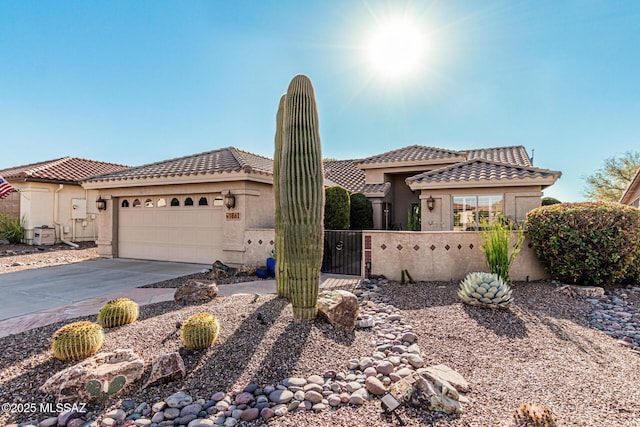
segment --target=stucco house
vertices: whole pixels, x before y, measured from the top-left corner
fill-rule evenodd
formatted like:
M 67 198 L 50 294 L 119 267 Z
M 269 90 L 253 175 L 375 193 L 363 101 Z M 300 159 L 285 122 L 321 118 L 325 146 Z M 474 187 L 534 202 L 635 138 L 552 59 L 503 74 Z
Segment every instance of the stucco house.
M 634 177 L 620 199 L 620 203 L 632 206 L 640 209 L 640 170 L 639 168 Z
M 80 186 L 80 181 L 91 176 L 125 169 L 129 166 L 71 157 L 64 157 L 0 170 L 0 175 L 19 191 L 11 193 L 7 198 L 0 200 L 0 212 L 24 219 L 26 243 L 33 243 L 35 238 L 37 243 L 51 243 L 63 240 L 74 242 L 95 240 L 98 235 L 97 219 L 98 213 L 95 202 L 98 191 L 90 191 Z
M 230 264 L 256 263 L 266 258 L 273 247 L 274 206 L 273 191 L 273 163 L 271 159 L 229 147 L 96 176 L 83 181 L 84 189 L 95 191 L 106 208 L 99 213 L 98 251 L 102 256 L 202 263 L 210 263 L 217 259 Z M 534 167 L 523 146 L 457 151 L 414 145 L 363 159 L 324 162 L 325 185 L 340 185 L 352 192 L 362 192 L 372 201 L 374 208 L 374 229 L 407 229 L 407 210 L 420 206 L 422 214 L 421 226 L 423 231 L 460 230 L 475 229 L 481 218 L 502 214 L 517 221 L 524 220 L 525 213 L 541 204 L 542 190 L 555 182 L 562 173 Z

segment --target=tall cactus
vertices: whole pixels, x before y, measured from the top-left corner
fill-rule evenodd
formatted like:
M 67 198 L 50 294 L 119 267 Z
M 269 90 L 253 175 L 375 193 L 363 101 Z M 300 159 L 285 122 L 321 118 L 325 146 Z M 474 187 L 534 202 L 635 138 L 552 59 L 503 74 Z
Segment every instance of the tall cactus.
M 313 87 L 309 77 L 302 75 L 296 75 L 288 87 L 284 108 L 281 162 L 279 166 L 280 206 L 284 224 L 284 248 L 289 290 L 295 318 L 301 320 L 312 320 L 316 315 L 316 306 L 320 277 L 323 247 L 323 218 L 324 204 L 323 173 L 317 109 Z
M 280 185 L 279 181 L 282 150 L 283 128 L 283 120 L 286 96 L 286 94 L 281 97 L 276 117 L 275 149 L 273 170 L 274 172 L 274 188 L 275 210 L 275 239 L 276 261 L 276 288 L 278 296 L 284 298 L 289 298 L 290 294 L 286 269 L 286 255 L 284 249 L 284 222 L 280 205 Z

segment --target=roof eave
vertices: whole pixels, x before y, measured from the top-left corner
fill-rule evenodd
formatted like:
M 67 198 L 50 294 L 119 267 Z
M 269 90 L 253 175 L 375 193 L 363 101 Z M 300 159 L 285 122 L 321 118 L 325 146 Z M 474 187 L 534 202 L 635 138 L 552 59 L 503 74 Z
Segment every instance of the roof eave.
M 367 169 L 383 169 L 392 168 L 413 167 L 454 164 L 466 160 L 466 156 L 451 156 L 453 157 L 431 159 L 400 161 L 394 161 L 366 162 L 355 163 L 356 167 L 362 170 Z
M 425 182 L 415 181 L 409 184 L 411 191 L 420 190 L 449 189 L 472 188 L 488 188 L 505 187 L 528 186 L 540 186 L 544 188 L 551 186 L 557 181 L 557 177 L 552 177 L 548 178 L 518 178 L 498 180 L 484 180 L 462 181 Z

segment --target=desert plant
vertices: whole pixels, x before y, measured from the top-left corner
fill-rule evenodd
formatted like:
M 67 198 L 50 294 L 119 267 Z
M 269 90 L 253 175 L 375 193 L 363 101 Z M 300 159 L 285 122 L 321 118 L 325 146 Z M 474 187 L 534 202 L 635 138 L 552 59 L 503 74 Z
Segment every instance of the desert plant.
M 277 295 L 282 298 L 289 298 L 290 294 L 288 283 L 288 276 L 286 270 L 286 256 L 284 248 L 284 221 L 280 204 L 281 185 L 279 179 L 282 154 L 283 130 L 283 120 L 286 98 L 286 94 L 280 98 L 278 110 L 276 116 L 276 124 L 274 162 L 273 164 L 274 182 L 275 218 L 275 238 L 274 249 L 277 254 L 275 274 L 276 276 L 276 287 Z
M 127 298 L 118 298 L 108 302 L 99 309 L 97 321 L 104 328 L 109 328 L 128 324 L 136 321 L 139 315 L 139 307 L 137 303 Z
M 24 237 L 24 220 L 5 214 L 0 213 L 0 237 L 8 240 L 12 244 L 16 244 L 22 242 Z
M 353 230 L 360 230 L 373 229 L 373 211 L 371 202 L 363 193 L 352 193 L 350 196 L 350 228 Z
M 126 377 L 122 375 L 118 375 L 109 382 L 105 380 L 104 386 L 99 380 L 95 379 L 89 380 L 86 385 L 86 389 L 90 394 L 98 399 L 103 403 L 123 389 L 126 383 Z
M 280 189 L 280 207 L 283 219 L 284 250 L 288 282 L 294 317 L 300 320 L 311 320 L 315 317 L 323 250 L 323 210 L 324 206 L 323 171 L 317 109 L 313 87 L 309 78 L 303 75 L 293 77 L 287 91 L 283 116 L 282 150 L 278 177 Z
M 325 229 L 334 230 L 344 230 L 349 229 L 350 211 L 350 197 L 348 192 L 345 188 L 338 186 L 334 186 L 325 188 L 324 225 Z
M 528 212 L 525 224 L 527 234 L 538 257 L 545 266 L 552 278 L 568 283 L 587 284 L 607 284 L 612 285 L 623 282 L 635 274 L 637 263 L 637 255 L 640 251 L 640 209 L 612 202 L 586 202 L 582 203 L 565 203 L 541 207 Z
M 469 273 L 461 283 L 458 293 L 459 298 L 465 303 L 474 306 L 505 309 L 509 307 L 511 303 L 512 292 L 510 288 L 501 277 L 496 274 L 481 272 Z
M 421 231 L 421 210 L 420 205 L 415 205 L 408 208 L 408 217 L 407 230 L 412 231 Z
M 520 407 L 514 414 L 514 420 L 516 427 L 553 427 L 557 426 L 557 419 L 550 409 L 546 405 L 528 403 L 524 403 Z
M 52 339 L 52 351 L 55 358 L 65 361 L 85 358 L 94 354 L 102 347 L 104 340 L 104 333 L 102 327 L 95 323 L 88 321 L 79 321 L 64 326 L 55 332 Z
M 510 268 L 514 260 L 520 252 L 521 246 L 524 239 L 524 231 L 521 227 L 515 228 L 512 222 L 504 218 L 500 218 L 490 224 L 485 220 L 481 222 L 481 228 L 480 235 L 484 252 L 488 267 L 490 272 L 499 275 L 506 283 L 510 283 Z M 515 230 L 515 241 L 510 252 L 511 242 L 514 236 Z
M 214 344 L 218 337 L 219 331 L 219 324 L 216 317 L 209 313 L 204 312 L 202 313 L 195 314 L 189 318 L 182 325 L 180 335 L 183 342 L 186 348 L 196 350 L 206 348 Z

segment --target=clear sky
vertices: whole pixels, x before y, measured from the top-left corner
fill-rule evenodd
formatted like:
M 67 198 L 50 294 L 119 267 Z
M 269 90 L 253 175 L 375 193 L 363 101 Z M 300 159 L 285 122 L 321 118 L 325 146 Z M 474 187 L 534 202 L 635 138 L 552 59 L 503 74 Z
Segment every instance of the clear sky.
M 0 10 L 0 169 L 69 155 L 135 166 L 229 146 L 272 157 L 277 104 L 294 74 L 308 74 L 314 83 L 319 109 L 323 156 L 340 159 L 361 158 L 409 145 L 419 144 L 458 150 L 509 145 L 525 145 L 537 167 L 563 171 L 563 177 L 544 194 L 566 201 L 584 200 L 584 178 L 600 167 L 605 158 L 640 149 L 640 2 L 602 0 L 462 1 L 354 0 L 156 1 L 56 1 L 2 0 Z M 390 52 L 381 48 L 391 42 Z

